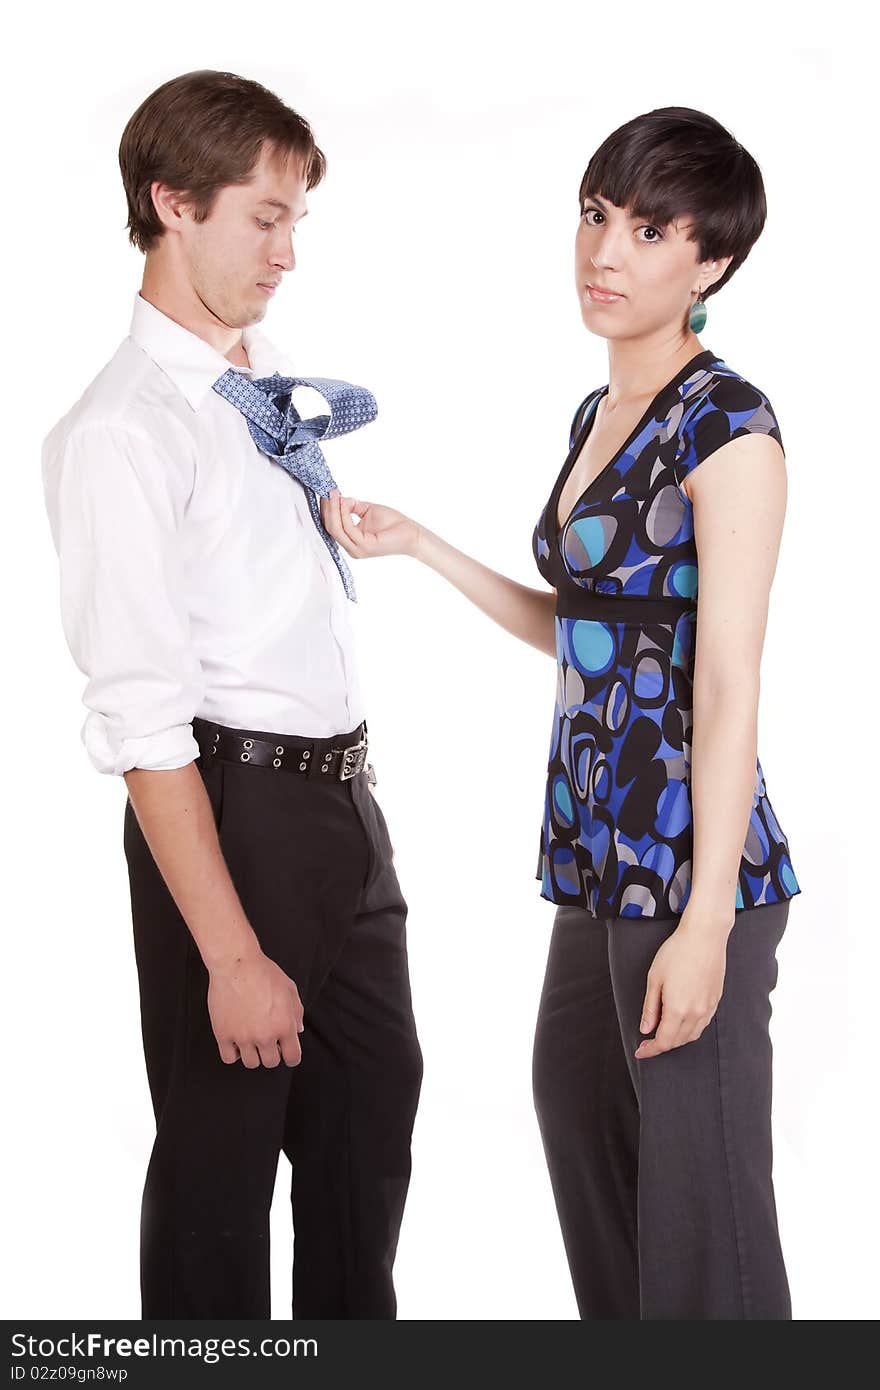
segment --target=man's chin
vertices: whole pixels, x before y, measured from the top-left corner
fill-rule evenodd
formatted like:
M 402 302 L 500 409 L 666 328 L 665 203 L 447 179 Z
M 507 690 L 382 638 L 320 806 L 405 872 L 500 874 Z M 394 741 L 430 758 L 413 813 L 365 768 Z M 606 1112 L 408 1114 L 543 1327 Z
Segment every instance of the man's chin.
M 240 330 L 249 327 L 260 322 L 265 316 L 267 305 L 251 305 L 241 305 L 235 313 L 231 313 L 223 319 L 228 328 Z
M 268 307 L 268 302 L 260 302 L 247 306 L 247 319 L 238 326 L 243 327 L 259 322 L 265 317 Z

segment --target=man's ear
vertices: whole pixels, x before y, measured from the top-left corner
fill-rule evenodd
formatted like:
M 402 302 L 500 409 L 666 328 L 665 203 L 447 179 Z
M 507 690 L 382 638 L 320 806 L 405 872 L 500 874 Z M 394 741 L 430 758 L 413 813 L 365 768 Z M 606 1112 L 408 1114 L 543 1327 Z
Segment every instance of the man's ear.
M 178 227 L 188 205 L 184 194 L 158 181 L 154 181 L 151 185 L 151 197 L 156 213 L 165 228 L 173 230 Z

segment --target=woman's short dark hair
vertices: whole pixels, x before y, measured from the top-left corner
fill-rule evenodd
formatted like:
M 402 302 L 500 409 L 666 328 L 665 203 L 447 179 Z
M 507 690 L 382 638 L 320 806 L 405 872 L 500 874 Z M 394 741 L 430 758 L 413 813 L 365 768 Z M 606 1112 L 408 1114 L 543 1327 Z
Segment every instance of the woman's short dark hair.
M 165 232 L 151 197 L 151 184 L 157 180 L 184 194 L 198 223 L 208 219 L 217 193 L 225 186 L 245 183 L 258 161 L 263 144 L 268 140 L 279 157 L 295 156 L 302 160 L 307 189 L 315 186 L 325 174 L 326 161 L 306 120 L 258 82 L 226 72 L 200 69 L 169 80 L 151 93 L 131 116 L 120 139 L 119 160 L 127 201 L 129 241 L 146 253 Z
M 586 197 L 594 194 L 663 229 L 674 220 L 686 217 L 694 223 L 687 236 L 698 242 L 697 261 L 733 256 L 724 274 L 703 292 L 703 299 L 718 291 L 743 263 L 765 224 L 767 208 L 762 175 L 754 158 L 711 115 L 686 107 L 663 107 L 635 117 L 610 134 L 592 156 L 581 181 L 579 199 L 581 211 Z

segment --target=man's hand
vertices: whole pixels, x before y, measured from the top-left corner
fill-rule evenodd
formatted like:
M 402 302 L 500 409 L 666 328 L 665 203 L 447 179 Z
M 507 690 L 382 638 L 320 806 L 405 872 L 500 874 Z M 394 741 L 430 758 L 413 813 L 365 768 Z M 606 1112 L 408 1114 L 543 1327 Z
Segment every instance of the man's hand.
M 222 1060 L 232 1064 L 240 1058 L 246 1068 L 275 1067 L 283 1060 L 289 1066 L 296 1066 L 302 1058 L 298 1034 L 303 1031 L 303 1009 L 296 983 L 271 959 L 259 951 L 233 962 L 215 967 L 209 972 L 208 1010 Z
M 650 1033 L 660 1020 L 655 1037 L 641 1042 L 633 1055 L 639 1060 L 644 1060 L 697 1039 L 714 1016 L 722 994 L 726 967 L 726 949 L 730 926 L 725 930 L 688 920 L 684 913 L 680 925 L 662 944 L 655 956 L 648 974 L 640 1028 L 643 1033 Z

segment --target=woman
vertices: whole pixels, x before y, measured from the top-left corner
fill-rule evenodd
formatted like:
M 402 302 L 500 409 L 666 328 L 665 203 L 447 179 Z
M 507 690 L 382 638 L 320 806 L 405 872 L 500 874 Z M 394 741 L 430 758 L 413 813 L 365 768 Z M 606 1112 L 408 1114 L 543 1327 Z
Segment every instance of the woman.
M 534 560 L 554 592 L 527 588 L 485 568 L 398 511 L 333 494 L 322 503 L 325 526 L 352 557 L 408 553 L 436 570 L 509 632 L 556 657 L 559 672 L 541 844 L 542 896 L 558 904 L 535 1036 L 534 1085 L 536 1107 L 581 1318 L 588 1319 L 791 1319 L 772 1183 L 770 1002 L 791 897 L 800 892 L 785 838 L 771 806 L 756 746 L 760 658 L 785 509 L 786 477 L 780 430 L 767 396 L 698 341 L 706 299 L 730 279 L 760 234 L 767 211 L 756 161 L 715 120 L 689 108 L 665 108 L 637 117 L 612 134 L 592 157 L 581 184 L 574 275 L 583 323 L 608 343 L 609 384 L 589 393 L 574 415 L 568 454 L 533 535 Z

